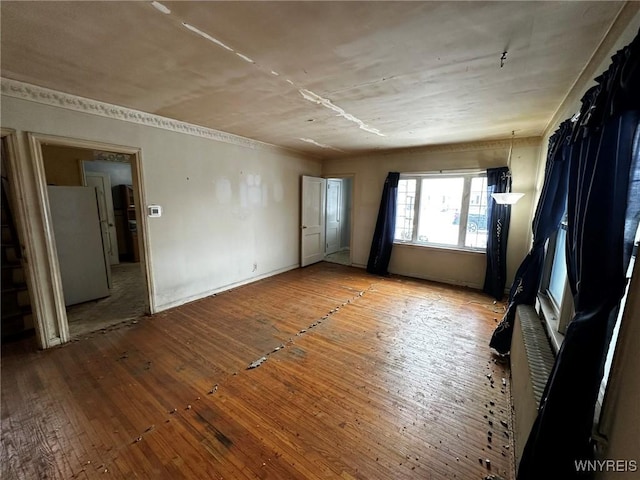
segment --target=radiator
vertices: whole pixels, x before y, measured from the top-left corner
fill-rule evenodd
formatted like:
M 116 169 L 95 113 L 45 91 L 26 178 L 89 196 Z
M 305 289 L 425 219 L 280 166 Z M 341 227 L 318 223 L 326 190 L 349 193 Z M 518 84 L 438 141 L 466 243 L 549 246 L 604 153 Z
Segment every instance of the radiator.
M 517 467 L 528 436 L 535 419 L 542 394 L 554 363 L 554 356 L 547 335 L 540 319 L 532 306 L 524 305 L 519 305 L 516 311 L 510 359 L 511 363 L 512 387 L 512 397 L 514 413 L 514 443 Z

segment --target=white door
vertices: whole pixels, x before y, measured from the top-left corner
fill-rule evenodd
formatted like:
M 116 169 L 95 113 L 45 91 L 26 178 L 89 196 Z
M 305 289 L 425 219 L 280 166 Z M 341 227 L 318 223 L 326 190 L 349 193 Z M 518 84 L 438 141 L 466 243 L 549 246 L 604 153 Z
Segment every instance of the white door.
M 325 249 L 325 202 L 326 180 L 322 178 L 304 176 L 302 177 L 301 234 L 301 266 L 303 267 L 323 260 Z
M 108 296 L 109 292 L 107 276 L 108 263 L 105 258 L 101 234 L 96 195 L 96 189 L 88 187 L 72 187 L 48 186 L 49 204 L 65 302 L 67 306 Z
M 326 249 L 325 254 L 329 254 L 337 252 L 340 248 L 341 230 L 341 220 L 340 215 L 342 191 L 341 193 L 342 181 L 338 179 L 327 179 L 326 208 Z
M 96 188 L 98 197 L 98 204 L 103 240 L 109 260 L 109 265 L 114 265 L 119 264 L 119 256 L 117 238 L 117 233 L 115 225 L 115 217 L 113 205 L 111 183 L 109 175 L 105 173 L 89 172 L 85 172 L 85 185 Z

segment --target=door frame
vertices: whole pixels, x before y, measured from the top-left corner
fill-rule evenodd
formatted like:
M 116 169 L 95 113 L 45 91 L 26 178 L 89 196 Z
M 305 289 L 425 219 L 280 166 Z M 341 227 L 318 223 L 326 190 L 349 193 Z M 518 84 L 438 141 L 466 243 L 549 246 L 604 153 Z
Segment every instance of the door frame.
M 150 255 L 147 218 L 142 207 L 146 205 L 143 186 L 141 149 L 139 148 L 37 133 L 26 132 L 28 147 L 34 172 L 14 171 L 19 180 L 16 184 L 16 196 L 23 199 L 23 203 L 32 203 L 36 214 L 32 223 L 42 236 L 36 237 L 28 234 L 24 238 L 26 251 L 31 252 L 29 270 L 34 292 L 50 297 L 41 302 L 36 302 L 36 313 L 34 317 L 39 347 L 46 348 L 70 341 L 70 337 L 61 280 L 60 272 L 47 191 L 47 186 L 42 149 L 42 145 L 53 145 L 106 151 L 131 155 L 132 180 L 139 219 L 139 233 L 138 237 L 141 267 L 143 271 L 147 291 L 146 304 L 146 313 L 155 313 L 153 278 L 151 266 L 149 261 Z M 19 208 L 18 213 L 20 224 L 29 224 L 26 208 Z M 30 195 L 29 188 L 23 188 L 30 182 L 35 191 Z M 43 266 L 37 259 L 46 259 Z
M 350 265 L 353 265 L 354 237 L 354 215 L 353 215 L 355 203 L 356 195 L 356 178 L 355 174 L 351 173 L 342 173 L 338 174 L 324 174 L 321 176 L 327 180 L 332 179 L 351 179 L 351 207 L 349 227 L 350 227 L 349 252 L 349 261 Z M 326 210 L 326 203 L 325 208 Z
M 46 265 L 40 265 L 36 261 L 38 250 L 35 240 L 36 236 L 29 220 L 30 211 L 26 201 L 20 201 L 29 190 L 28 185 L 28 175 L 20 163 L 24 150 L 15 129 L 0 127 L 0 136 L 6 143 L 6 151 L 5 166 L 10 187 L 9 198 L 11 205 L 13 218 L 17 230 L 22 256 L 22 263 L 29 295 L 37 344 L 40 349 L 60 343 L 57 339 L 59 338 L 58 325 L 49 313 L 51 305 L 46 291 L 40 289 L 38 279 L 42 272 L 46 269 Z
M 325 257 L 333 253 L 340 251 L 342 242 L 342 227 L 344 222 L 341 213 L 343 202 L 343 194 L 342 190 L 343 184 L 343 179 L 333 178 L 326 178 L 325 209 Z M 333 252 L 329 252 L 329 224 L 328 207 L 330 202 L 330 198 L 329 194 L 331 190 L 332 181 L 339 186 L 339 195 L 338 195 L 336 207 L 338 211 L 336 217 L 337 217 L 338 231 L 338 236 L 337 240 L 338 244 L 338 248 Z

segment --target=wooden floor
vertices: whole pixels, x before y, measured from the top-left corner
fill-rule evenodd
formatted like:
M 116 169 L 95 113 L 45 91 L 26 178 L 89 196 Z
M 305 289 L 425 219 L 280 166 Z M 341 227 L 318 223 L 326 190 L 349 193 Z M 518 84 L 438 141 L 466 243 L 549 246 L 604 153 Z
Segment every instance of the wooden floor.
M 81 338 L 65 346 L 47 351 L 34 351 L 31 342 L 4 345 L 2 352 L 2 479 L 148 478 L 159 479 L 313 479 L 318 478 L 369 479 L 482 479 L 491 474 L 513 479 L 508 368 L 491 355 L 487 342 L 503 307 L 481 293 L 398 277 L 380 278 L 351 267 L 322 263 L 265 280 Z

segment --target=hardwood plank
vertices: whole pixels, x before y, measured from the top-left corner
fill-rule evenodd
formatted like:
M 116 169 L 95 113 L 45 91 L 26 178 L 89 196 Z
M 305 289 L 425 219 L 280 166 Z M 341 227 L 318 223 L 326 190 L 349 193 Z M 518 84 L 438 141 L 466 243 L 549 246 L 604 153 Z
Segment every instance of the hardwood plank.
M 210 478 L 241 479 L 269 478 L 426 479 L 479 479 L 491 473 L 513 479 L 509 367 L 493 358 L 487 343 L 503 307 L 477 291 L 400 277 L 380 278 L 354 268 L 322 263 L 256 282 L 161 313 L 83 336 L 66 346 L 38 353 L 29 341 L 2 346 L 2 478 Z M 248 365 L 264 356 L 266 360 L 258 368 L 247 369 Z

